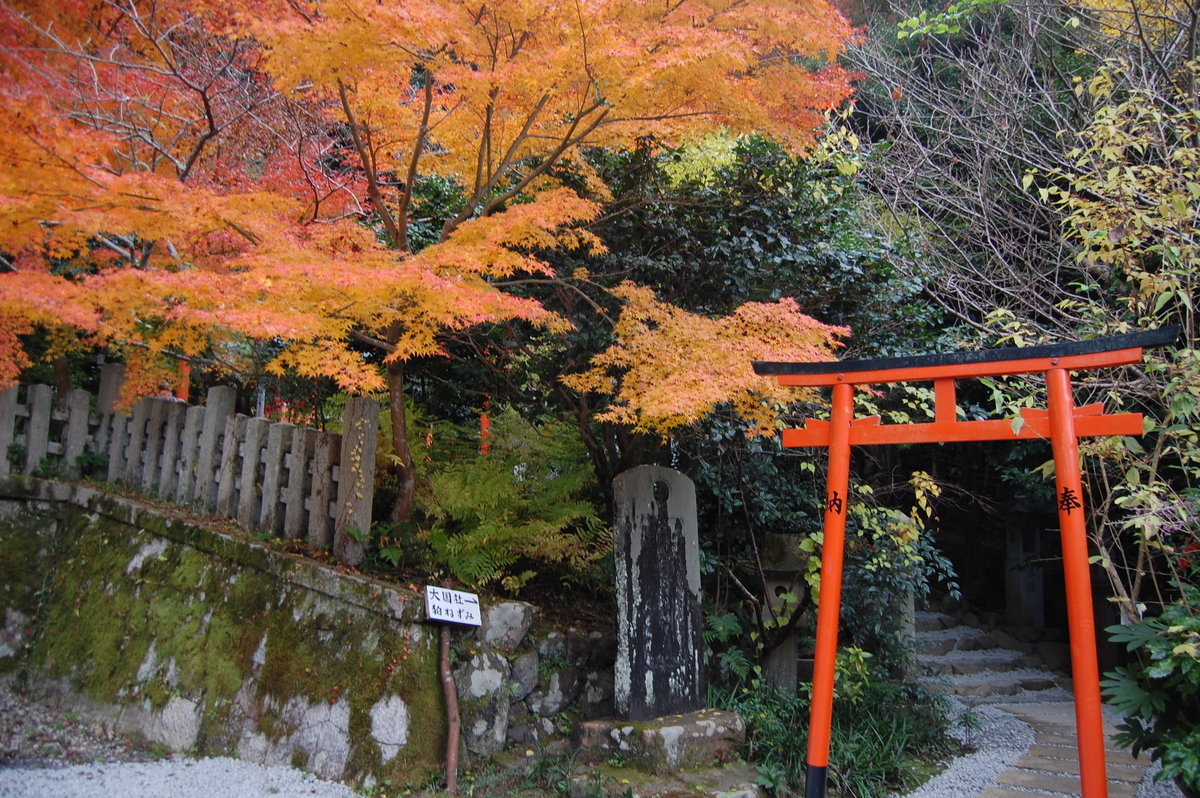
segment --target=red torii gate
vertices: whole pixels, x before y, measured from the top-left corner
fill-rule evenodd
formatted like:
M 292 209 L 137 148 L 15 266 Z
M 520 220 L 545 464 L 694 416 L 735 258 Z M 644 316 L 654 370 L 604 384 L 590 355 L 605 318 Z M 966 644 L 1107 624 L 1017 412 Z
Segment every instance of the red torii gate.
M 1064 566 L 1083 798 L 1107 798 L 1104 736 L 1077 437 L 1143 434 L 1142 414 L 1105 415 L 1101 404 L 1074 407 L 1069 372 L 1140 363 L 1143 348 L 1169 344 L 1179 336 L 1179 326 L 1072 343 L 901 358 L 807 363 L 753 362 L 756 374 L 774 375 L 782 386 L 833 388 L 830 421 L 807 419 L 803 429 L 783 430 L 784 447 L 827 447 L 829 451 L 821 578 L 807 763 L 806 798 L 825 797 L 843 566 L 845 507 L 849 497 L 850 447 L 856 445 L 1049 438 L 1052 444 Z M 1046 375 L 1048 409 L 1022 409 L 1019 428 L 1010 420 L 958 421 L 955 380 L 1037 373 Z M 935 404 L 933 423 L 881 425 L 879 416 L 854 419 L 854 386 L 885 383 L 933 381 Z

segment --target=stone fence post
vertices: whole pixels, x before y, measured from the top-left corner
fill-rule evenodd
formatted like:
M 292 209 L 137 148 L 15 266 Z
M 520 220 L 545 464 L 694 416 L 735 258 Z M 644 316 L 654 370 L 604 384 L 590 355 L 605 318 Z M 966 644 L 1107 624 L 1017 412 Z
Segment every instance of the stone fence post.
M 57 399 L 48 385 L 15 386 L 0 392 L 0 479 L 12 473 L 73 479 L 83 476 L 79 458 L 88 453 L 108 459 L 101 477 L 151 495 L 195 505 L 210 513 L 235 519 L 243 528 L 267 530 L 326 549 L 332 547 L 337 557 L 350 565 L 362 564 L 365 546 L 361 538 L 371 527 L 376 447 L 380 409 L 377 401 L 353 396 L 346 403 L 342 435 L 235 414 L 236 392 L 231 386 L 210 387 L 205 406 L 191 406 L 175 397 L 145 397 L 126 410 L 116 407 L 125 367 L 110 363 L 103 368 L 95 414 L 90 411 L 91 396 L 79 389 Z
M 361 564 L 364 554 L 364 543 L 355 535 L 366 535 L 371 529 L 375 455 L 377 442 L 379 411 L 379 403 L 366 397 L 353 397 L 347 400 L 343 420 L 337 499 L 337 510 L 333 541 L 333 553 L 338 559 L 356 566 Z

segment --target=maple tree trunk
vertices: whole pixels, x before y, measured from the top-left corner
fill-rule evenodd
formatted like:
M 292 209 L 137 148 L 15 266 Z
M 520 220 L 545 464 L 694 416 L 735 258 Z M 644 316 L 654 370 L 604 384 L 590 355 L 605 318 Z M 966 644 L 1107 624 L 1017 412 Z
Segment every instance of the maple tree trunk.
M 571 407 L 570 413 L 584 445 L 588 452 L 597 478 L 607 500 L 612 503 L 612 481 L 619 474 L 636 466 L 655 463 L 662 445 L 658 437 L 637 433 L 630 433 L 621 426 L 608 423 L 600 424 L 597 430 L 592 423 L 593 412 L 588 395 L 573 394 L 561 388 L 556 388 L 556 395 Z
M 415 483 L 415 471 L 411 453 L 408 443 L 404 388 L 404 364 L 398 360 L 387 364 L 387 375 L 392 426 L 392 446 L 395 459 L 393 466 L 397 476 L 398 490 L 397 498 L 392 510 L 391 518 L 392 522 L 403 522 L 411 519 L 414 505 Z

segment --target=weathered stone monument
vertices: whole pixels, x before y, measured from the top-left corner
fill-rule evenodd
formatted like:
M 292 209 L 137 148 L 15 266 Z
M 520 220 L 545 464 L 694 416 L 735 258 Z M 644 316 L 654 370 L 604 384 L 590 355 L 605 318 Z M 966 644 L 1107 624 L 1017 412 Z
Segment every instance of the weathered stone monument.
M 641 466 L 619 475 L 614 481 L 614 542 L 618 615 L 618 648 L 615 677 L 615 710 L 619 720 L 641 720 L 696 711 L 704 707 L 705 696 L 698 537 L 694 483 L 684 475 L 665 467 Z
M 686 476 L 665 467 L 639 466 L 614 479 L 614 540 L 618 625 L 614 700 L 616 719 L 585 720 L 576 727 L 574 740 L 584 761 L 619 757 L 636 769 L 654 774 L 673 774 L 687 768 L 703 768 L 732 759 L 745 738 L 745 721 L 735 713 L 704 708 L 705 692 L 697 518 L 694 484 Z

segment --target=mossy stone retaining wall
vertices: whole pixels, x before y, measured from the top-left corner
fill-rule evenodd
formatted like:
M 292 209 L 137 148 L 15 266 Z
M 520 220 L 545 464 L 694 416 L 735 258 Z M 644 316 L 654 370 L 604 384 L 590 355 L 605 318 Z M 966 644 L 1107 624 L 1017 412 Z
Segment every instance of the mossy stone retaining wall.
M 0 482 L 0 674 L 20 671 L 31 687 L 105 721 L 121 732 L 199 755 L 229 755 L 270 764 L 292 764 L 328 778 L 363 784 L 420 782 L 439 769 L 444 752 L 445 716 L 437 670 L 437 627 L 425 623 L 423 599 L 417 595 L 214 531 L 177 514 L 107 495 L 84 486 L 13 477 Z

